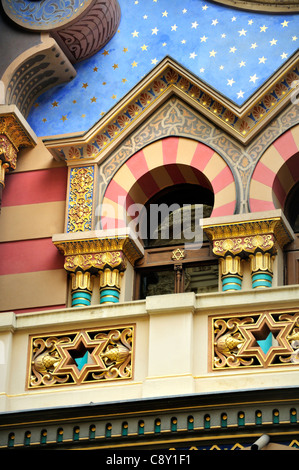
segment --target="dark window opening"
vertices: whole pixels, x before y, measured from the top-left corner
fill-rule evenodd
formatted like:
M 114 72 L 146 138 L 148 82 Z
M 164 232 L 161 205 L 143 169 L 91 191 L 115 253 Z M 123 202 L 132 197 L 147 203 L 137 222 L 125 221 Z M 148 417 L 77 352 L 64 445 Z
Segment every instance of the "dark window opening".
M 141 223 L 143 227 L 142 233 L 146 232 L 146 236 L 143 240 L 145 247 L 153 247 L 172 246 L 187 243 L 192 243 L 194 239 L 192 236 L 195 232 L 195 225 L 198 227 L 199 222 L 198 217 L 206 218 L 210 216 L 212 212 L 214 201 L 214 195 L 212 191 L 204 187 L 192 184 L 182 184 L 166 188 L 148 201 L 145 207 L 145 213 L 141 219 Z
M 209 263 L 198 263 L 190 265 L 180 264 L 174 264 L 171 266 L 152 268 L 146 268 L 136 273 L 139 278 L 139 292 L 136 296 L 140 299 L 144 299 L 148 296 L 170 294 L 188 292 L 193 292 L 196 294 L 207 292 L 218 292 L 218 262 L 211 262 Z
M 147 202 L 143 215 L 140 219 L 139 231 L 141 227 L 142 229 L 145 252 L 143 259 L 136 262 L 135 299 L 144 299 L 148 296 L 192 292 L 196 294 L 218 291 L 218 262 L 212 254 L 210 245 L 206 239 L 202 230 L 199 219 L 210 217 L 214 203 L 214 195 L 207 182 L 205 187 L 193 184 L 183 184 L 165 188 Z M 197 235 L 200 235 L 200 242 L 197 244 Z M 178 256 L 173 255 L 179 250 Z M 157 212 L 152 212 L 153 208 Z
M 299 232 L 299 183 L 297 183 L 292 189 L 289 194 L 286 201 L 285 208 L 285 213 L 288 220 L 294 232 Z

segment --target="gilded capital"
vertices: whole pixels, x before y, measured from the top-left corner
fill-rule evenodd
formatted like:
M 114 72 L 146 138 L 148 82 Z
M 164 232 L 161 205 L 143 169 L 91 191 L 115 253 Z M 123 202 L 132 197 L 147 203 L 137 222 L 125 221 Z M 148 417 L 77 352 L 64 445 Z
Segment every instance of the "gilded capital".
M 265 272 L 273 273 L 273 262 L 275 257 L 269 253 L 264 253 L 258 252 L 254 255 L 250 255 L 251 267 L 251 272 L 253 273 L 267 271 Z
M 93 276 L 88 271 L 84 272 L 82 271 L 78 271 L 76 272 L 71 274 L 72 287 L 72 291 L 77 291 L 78 289 L 85 290 L 92 292 L 93 284 Z
M 126 262 L 123 255 L 119 250 L 115 252 L 92 253 L 84 254 L 79 254 L 66 256 L 64 266 L 67 271 L 74 272 L 78 270 L 89 271 L 94 272 L 102 270 L 106 267 L 113 268 L 117 268 L 120 270 L 125 270 L 126 266 Z
M 285 245 L 293 240 L 293 235 L 291 230 L 281 211 L 274 211 L 273 217 L 252 218 L 256 214 L 251 214 L 251 218 L 247 220 L 241 220 L 241 216 L 235 217 L 232 222 L 209 224 L 208 218 L 203 225 L 203 229 L 207 235 L 212 245 L 214 254 L 218 256 L 224 257 L 228 255 L 246 257 L 257 252 L 276 254 L 278 247 L 283 248 Z M 216 222 L 218 220 L 212 219 Z
M 25 120 L 14 105 L 8 106 L 4 105 L 0 107 L 0 183 L 4 188 L 5 184 L 5 175 L 7 172 L 16 168 L 17 158 L 19 149 L 29 147 L 34 147 L 36 144 L 36 137 L 31 130 Z
M 125 268 L 125 262 L 128 261 L 133 265 L 137 259 L 141 258 L 143 253 L 138 243 L 127 234 L 120 236 L 105 236 L 105 233 L 90 232 L 86 232 L 89 236 L 80 238 L 76 238 L 64 234 L 60 236 L 53 236 L 53 242 L 59 251 L 65 255 L 67 264 L 66 269 L 73 271 L 76 264 L 83 269 L 91 269 L 89 268 L 103 269 L 106 265 L 112 267 L 120 266 Z M 99 235 L 98 237 L 94 235 Z

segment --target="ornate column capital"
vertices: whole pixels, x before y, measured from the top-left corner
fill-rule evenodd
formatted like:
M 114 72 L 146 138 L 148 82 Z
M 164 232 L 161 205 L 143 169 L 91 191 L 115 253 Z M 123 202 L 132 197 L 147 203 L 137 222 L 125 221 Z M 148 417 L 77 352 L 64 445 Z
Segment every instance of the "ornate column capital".
M 5 174 L 10 170 L 14 170 L 16 167 L 18 153 L 20 148 L 33 147 L 36 145 L 36 137 L 35 135 L 15 105 L 1 105 L 0 108 L 0 183 L 4 188 L 5 184 Z
M 140 243 L 132 238 L 129 233 L 122 232 L 110 234 L 105 231 L 80 232 L 80 239 L 77 234 L 64 234 L 53 236 L 53 242 L 57 249 L 63 253 L 65 257 L 65 269 L 70 272 L 73 280 L 72 289 L 72 298 L 73 306 L 76 305 L 75 298 L 77 297 L 81 299 L 83 290 L 88 290 L 87 285 L 82 287 L 77 281 L 77 277 L 84 278 L 77 273 L 89 273 L 93 275 L 99 274 L 100 278 L 100 303 L 115 302 L 119 302 L 119 297 L 122 277 L 127 267 L 127 262 L 134 265 L 135 261 L 143 255 L 143 249 Z M 89 304 L 91 299 L 91 294 L 89 297 Z M 84 297 L 87 298 L 86 292 Z
M 203 229 L 212 243 L 213 253 L 218 256 L 224 257 L 228 255 L 246 257 L 257 252 L 270 252 L 275 254 L 278 248 L 282 248 L 294 239 L 294 234 L 282 211 L 280 210 L 275 210 L 265 213 L 259 213 L 243 214 L 230 217 L 230 221 L 218 219 L 205 219 Z
M 273 274 L 273 261 L 279 248 L 281 249 L 294 239 L 294 234 L 281 209 L 265 213 L 259 213 L 243 214 L 231 216 L 229 221 L 223 218 L 213 219 L 205 219 L 203 229 L 207 235 L 212 245 L 213 253 L 220 258 L 220 272 L 222 280 L 223 290 L 241 290 L 242 274 L 241 265 L 242 259 L 251 259 L 252 288 L 258 288 L 271 287 Z
M 108 231 L 100 230 L 89 231 L 78 233 L 73 233 L 54 235 L 52 239 L 54 244 L 58 250 L 62 252 L 68 261 L 70 269 L 68 270 L 73 270 L 72 263 L 79 263 L 83 269 L 102 269 L 106 264 L 114 267 L 121 264 L 119 256 L 122 257 L 122 262 L 127 259 L 133 266 L 137 259 L 143 256 L 143 248 L 140 242 L 133 237 L 129 231 L 123 230 Z M 120 256 L 115 254 L 120 252 Z

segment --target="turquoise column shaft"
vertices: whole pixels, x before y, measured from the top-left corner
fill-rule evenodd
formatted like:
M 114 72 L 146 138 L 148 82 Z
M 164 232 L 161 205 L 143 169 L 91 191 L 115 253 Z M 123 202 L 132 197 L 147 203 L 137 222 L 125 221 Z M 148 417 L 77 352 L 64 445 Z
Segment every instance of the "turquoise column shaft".
M 242 286 L 242 281 L 239 276 L 230 275 L 222 278 L 222 291 L 235 290 L 241 290 Z
M 91 293 L 87 291 L 79 290 L 72 292 L 72 307 L 89 306 L 91 303 Z
M 100 304 L 107 303 L 118 303 L 119 301 L 120 293 L 118 289 L 116 288 L 106 287 L 108 288 L 105 288 L 101 289 L 100 294 Z
M 259 273 L 252 274 L 252 287 L 253 289 L 258 288 L 268 288 L 272 286 L 272 278 L 273 278 L 272 274 L 270 274 L 266 272 L 257 272 Z

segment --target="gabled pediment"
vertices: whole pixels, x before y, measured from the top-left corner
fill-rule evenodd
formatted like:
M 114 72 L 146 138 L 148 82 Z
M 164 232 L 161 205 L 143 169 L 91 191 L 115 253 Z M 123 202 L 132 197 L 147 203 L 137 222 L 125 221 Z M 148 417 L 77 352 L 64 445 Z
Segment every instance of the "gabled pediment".
M 191 106 L 226 133 L 245 145 L 253 139 L 269 121 L 273 119 L 291 100 L 296 92 L 295 87 L 299 79 L 299 53 L 297 53 L 253 95 L 242 106 L 238 106 L 169 57 L 165 58 L 155 69 L 142 80 L 114 107 L 86 133 L 78 135 L 71 135 L 48 139 L 44 140 L 46 146 L 56 158 L 71 162 L 82 161 L 102 161 L 106 155 L 115 149 L 135 129 L 143 122 L 163 103 L 174 94 Z

